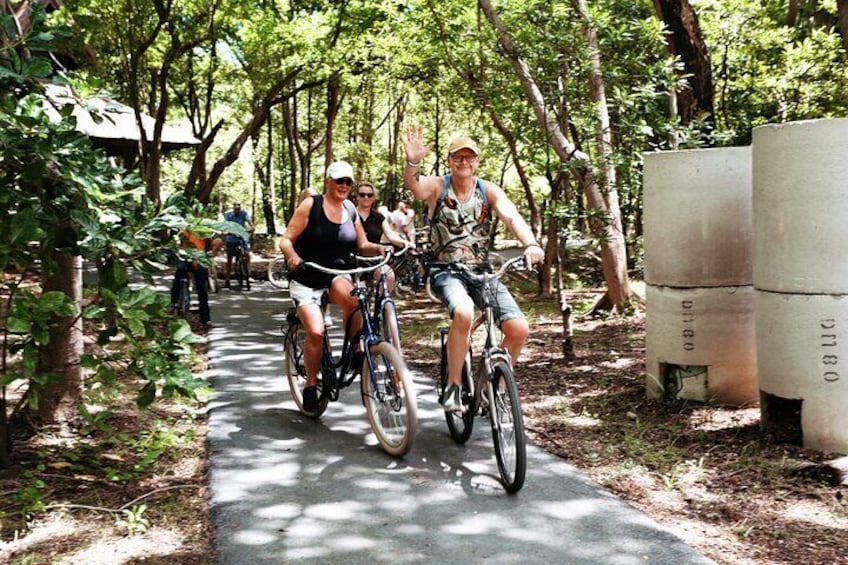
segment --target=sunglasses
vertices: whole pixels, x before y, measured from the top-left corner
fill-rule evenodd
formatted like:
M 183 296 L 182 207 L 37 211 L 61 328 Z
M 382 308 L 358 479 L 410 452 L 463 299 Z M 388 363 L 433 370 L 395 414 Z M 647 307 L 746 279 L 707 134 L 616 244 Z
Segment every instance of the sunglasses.
M 342 185 L 352 186 L 353 184 L 353 180 L 349 178 L 345 177 L 346 178 L 334 179 L 335 184 Z
M 478 155 L 451 155 L 450 158 L 454 161 L 458 163 L 464 162 L 467 163 L 473 163 L 478 159 Z
M 367 193 L 359 192 L 358 195 L 359 197 L 364 198 L 372 198 L 374 195 L 374 193 Z

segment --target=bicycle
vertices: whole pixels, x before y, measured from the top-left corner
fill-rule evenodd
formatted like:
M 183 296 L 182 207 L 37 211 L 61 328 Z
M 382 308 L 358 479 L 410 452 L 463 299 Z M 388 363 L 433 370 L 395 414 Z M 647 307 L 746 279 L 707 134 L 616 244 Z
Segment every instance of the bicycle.
M 400 297 L 407 296 L 418 293 L 425 288 L 426 278 L 426 271 L 424 267 L 424 256 L 420 251 L 416 250 L 415 252 L 406 253 L 394 262 L 391 266 L 395 273 L 395 292 Z
M 499 279 L 511 268 L 523 262 L 523 257 L 519 256 L 507 261 L 494 273 L 489 265 L 482 273 L 457 263 L 431 263 L 431 267 L 439 267 L 482 282 L 483 309 L 472 325 L 472 333 L 482 325 L 485 330 L 485 341 L 480 352 L 476 370 L 472 373 L 472 348 L 467 352 L 462 371 L 461 412 L 446 412 L 445 416 L 451 437 L 457 443 L 463 444 L 471 437 L 475 415 L 489 416 L 498 468 L 505 489 L 510 493 L 518 492 L 523 486 L 526 470 L 526 441 L 519 396 L 509 352 L 496 344 L 496 329 L 491 283 Z M 443 400 L 448 383 L 447 356 L 447 340 L 448 328 L 441 328 L 440 373 L 438 383 L 439 403 Z
M 300 412 L 309 417 L 318 418 L 326 409 L 329 402 L 338 400 L 340 391 L 348 386 L 361 374 L 361 396 L 370 424 L 382 449 L 392 456 L 401 457 L 411 449 L 417 430 L 417 403 L 412 376 L 398 350 L 391 342 L 395 339 L 385 340 L 378 329 L 389 317 L 381 311 L 389 304 L 394 312 L 385 278 L 376 292 L 373 312 L 369 312 L 369 296 L 376 291 L 367 287 L 361 279 L 361 274 L 370 273 L 386 265 L 392 255 L 387 254 L 376 265 L 351 269 L 333 269 L 309 262 L 302 263 L 305 267 L 335 275 L 350 275 L 355 283 L 350 295 L 357 298 L 358 304 L 351 318 L 358 312 L 362 315 L 362 328 L 350 337 L 350 318 L 345 328 L 341 354 L 338 360 L 333 354 L 328 333 L 324 331 L 321 362 L 318 374 L 318 407 L 310 412 L 304 407 L 303 394 L 307 378 L 304 360 L 305 331 L 294 307 L 288 312 L 284 340 L 287 378 L 292 396 Z M 359 343 L 364 356 L 361 367 L 355 367 L 354 343 Z M 357 257 L 360 261 L 374 259 Z
M 235 274 L 237 282 L 240 288 L 244 287 L 246 290 L 250 290 L 250 284 L 249 255 L 242 245 L 237 245 L 235 249 L 234 260 Z
M 179 276 L 179 287 L 177 295 L 177 299 L 174 305 L 175 310 L 178 316 L 182 318 L 186 318 L 188 314 L 190 307 L 191 298 L 190 293 L 189 270 L 187 267 Z
M 396 310 L 389 284 L 386 268 L 380 267 L 380 278 L 375 282 L 374 303 L 375 325 L 381 332 L 382 336 L 394 345 L 398 352 L 402 353 L 400 328 Z M 401 250 L 391 252 L 391 259 L 403 258 L 407 254 L 410 248 L 407 243 Z M 395 279 L 395 290 L 397 287 L 397 279 Z

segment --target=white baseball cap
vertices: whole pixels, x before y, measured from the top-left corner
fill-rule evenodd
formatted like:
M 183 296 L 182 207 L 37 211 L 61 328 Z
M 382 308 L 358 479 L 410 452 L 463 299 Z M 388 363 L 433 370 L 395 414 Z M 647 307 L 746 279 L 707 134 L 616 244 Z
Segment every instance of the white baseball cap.
M 343 178 L 349 178 L 354 181 L 355 177 L 353 168 L 347 161 L 336 161 L 329 165 L 326 172 L 326 177 L 335 180 Z

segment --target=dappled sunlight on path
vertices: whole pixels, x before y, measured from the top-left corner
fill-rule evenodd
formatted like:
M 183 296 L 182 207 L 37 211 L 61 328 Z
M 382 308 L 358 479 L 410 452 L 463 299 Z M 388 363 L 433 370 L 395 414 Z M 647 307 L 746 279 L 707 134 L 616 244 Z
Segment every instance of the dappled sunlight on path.
M 214 328 L 210 333 L 210 377 L 217 393 L 210 404 L 211 498 L 220 564 L 261 563 L 439 563 L 488 561 L 496 563 L 597 563 L 612 564 L 708 562 L 643 515 L 597 487 L 566 463 L 532 446 L 528 450 L 527 486 L 517 495 L 507 495 L 499 483 L 488 422 L 478 418 L 472 438 L 463 447 L 450 440 L 430 376 L 417 375 L 420 430 L 411 453 L 397 460 L 382 452 L 369 428 L 357 381 L 316 421 L 298 413 L 290 397 L 284 371 L 281 325 L 290 303 L 280 291 L 259 283 L 250 292 L 226 291 L 212 297 Z

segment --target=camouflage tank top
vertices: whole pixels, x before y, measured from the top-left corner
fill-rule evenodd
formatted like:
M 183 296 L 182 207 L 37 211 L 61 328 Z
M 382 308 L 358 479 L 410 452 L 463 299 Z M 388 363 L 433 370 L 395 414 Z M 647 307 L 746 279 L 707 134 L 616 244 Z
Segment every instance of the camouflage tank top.
M 460 202 L 450 182 L 450 175 L 445 175 L 443 188 L 431 216 L 429 241 L 432 249 L 436 254 L 435 259 L 439 261 L 473 264 L 487 261 L 489 238 L 491 227 L 491 216 L 487 196 L 481 180 L 477 179 L 474 189 L 466 202 Z

